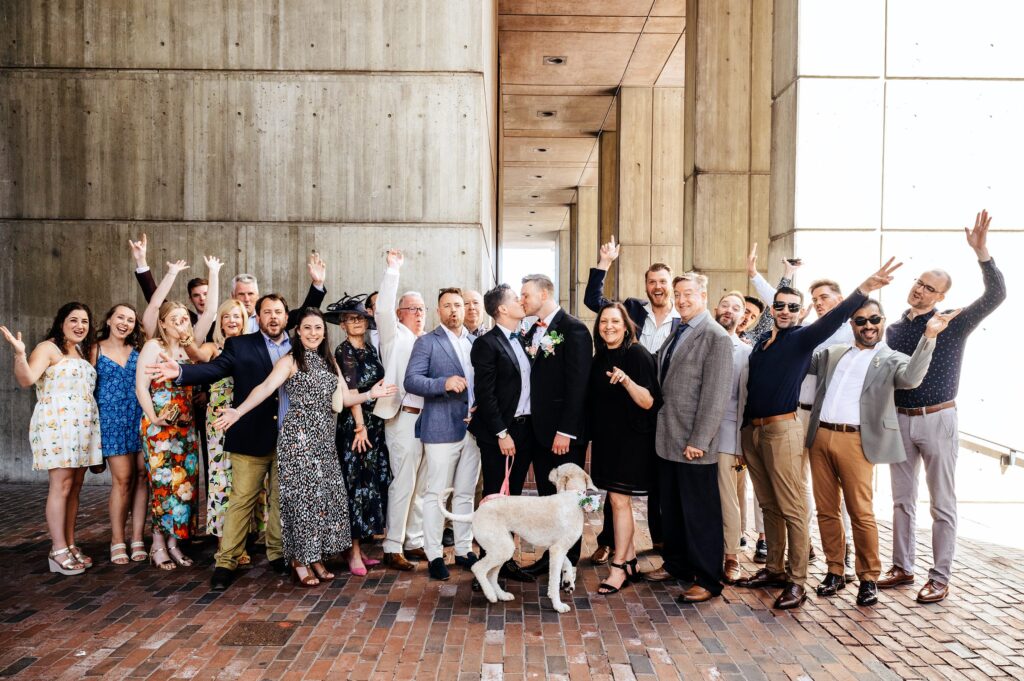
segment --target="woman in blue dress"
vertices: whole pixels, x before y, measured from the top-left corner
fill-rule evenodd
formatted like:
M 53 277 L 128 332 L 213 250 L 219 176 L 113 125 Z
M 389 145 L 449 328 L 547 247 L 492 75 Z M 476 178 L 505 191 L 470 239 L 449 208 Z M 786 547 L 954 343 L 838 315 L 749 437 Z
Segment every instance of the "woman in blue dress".
M 147 556 L 143 539 L 148 493 L 144 461 L 141 453 L 140 426 L 142 411 L 135 394 L 135 380 L 138 352 L 143 337 L 135 309 L 129 304 L 117 304 L 108 311 L 98 330 L 95 363 L 97 378 L 95 396 L 99 411 L 103 458 L 111 470 L 112 484 L 109 502 L 109 514 L 112 527 L 110 553 L 112 563 L 123 565 L 129 563 L 129 553 L 125 543 L 125 526 L 130 508 L 132 517 L 131 548 L 130 561 L 143 562 Z

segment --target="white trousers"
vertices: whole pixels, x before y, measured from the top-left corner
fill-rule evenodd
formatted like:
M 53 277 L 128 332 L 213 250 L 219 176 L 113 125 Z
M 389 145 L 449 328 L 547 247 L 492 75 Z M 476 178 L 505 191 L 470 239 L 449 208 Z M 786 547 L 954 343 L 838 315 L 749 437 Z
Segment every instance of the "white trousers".
M 424 545 L 423 524 L 423 494 L 425 483 L 423 472 L 423 445 L 415 435 L 415 424 L 418 416 L 400 410 L 397 415 L 385 423 L 385 437 L 389 451 L 389 460 L 393 478 L 388 488 L 387 533 L 382 546 L 385 553 L 402 553 L 404 549 L 420 548 Z
M 469 514 L 473 512 L 475 492 L 480 473 L 480 451 L 473 435 L 467 433 L 463 440 L 455 443 L 424 444 L 426 485 L 423 500 L 424 548 L 428 559 L 433 560 L 443 555 L 442 540 L 444 521 L 437 499 L 449 488 L 453 488 L 452 512 L 456 514 Z M 464 556 L 472 550 L 472 527 L 470 522 L 453 522 L 456 556 Z

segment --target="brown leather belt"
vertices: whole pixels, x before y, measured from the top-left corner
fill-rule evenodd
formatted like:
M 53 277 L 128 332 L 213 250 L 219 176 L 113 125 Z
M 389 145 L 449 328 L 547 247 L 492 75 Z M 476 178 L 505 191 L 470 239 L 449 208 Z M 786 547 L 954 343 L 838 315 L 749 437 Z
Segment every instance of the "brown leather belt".
M 755 418 L 751 419 L 751 425 L 755 427 L 761 427 L 776 422 L 788 420 L 797 420 L 796 412 L 789 412 L 789 413 L 760 418 Z
M 421 413 L 422 409 L 414 407 L 402 405 L 401 407 L 401 411 L 410 414 L 417 415 Z
M 920 416 L 935 413 L 949 408 L 953 408 L 957 405 L 954 400 L 953 400 L 942 403 L 925 407 L 913 408 L 907 408 L 897 407 L 897 412 L 904 415 L 913 416 Z
M 811 404 L 803 403 L 799 403 L 798 405 L 800 409 L 808 411 L 812 411 L 813 405 Z
M 841 424 L 837 424 L 821 421 L 819 423 L 820 427 L 828 430 L 845 433 L 854 433 L 860 431 L 860 425 Z

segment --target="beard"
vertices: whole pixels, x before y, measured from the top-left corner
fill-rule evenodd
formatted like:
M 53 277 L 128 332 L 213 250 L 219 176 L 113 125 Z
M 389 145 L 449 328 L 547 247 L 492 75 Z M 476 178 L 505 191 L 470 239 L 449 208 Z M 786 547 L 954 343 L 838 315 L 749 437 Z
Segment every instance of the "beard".
M 724 315 L 719 315 L 715 317 L 715 321 L 721 325 L 726 331 L 731 332 L 736 328 L 738 321 L 735 317 Z

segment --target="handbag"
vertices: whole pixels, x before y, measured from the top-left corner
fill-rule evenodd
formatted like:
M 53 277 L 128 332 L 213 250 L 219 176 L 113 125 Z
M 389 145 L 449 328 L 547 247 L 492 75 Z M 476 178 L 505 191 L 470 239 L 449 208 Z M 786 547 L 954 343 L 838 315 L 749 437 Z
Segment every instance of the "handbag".
M 176 403 L 172 402 L 168 402 L 160 411 L 157 415 L 157 420 L 163 420 L 165 423 L 172 424 L 178 420 L 180 415 L 180 409 Z
M 347 389 L 347 385 L 339 378 L 338 384 L 332 395 L 332 411 L 335 413 L 340 413 L 345 409 L 345 405 L 344 401 L 345 397 L 345 392 Z

